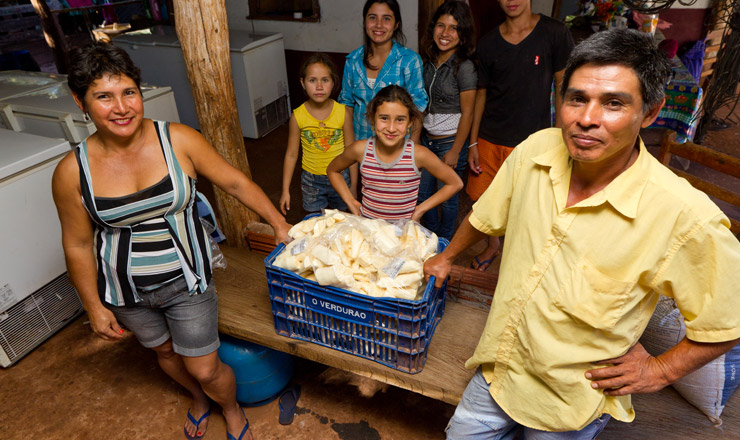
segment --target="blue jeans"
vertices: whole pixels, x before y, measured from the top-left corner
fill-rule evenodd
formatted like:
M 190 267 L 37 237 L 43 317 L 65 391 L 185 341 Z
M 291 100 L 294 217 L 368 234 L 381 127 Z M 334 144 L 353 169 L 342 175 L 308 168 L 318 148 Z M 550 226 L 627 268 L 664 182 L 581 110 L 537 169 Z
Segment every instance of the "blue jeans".
M 303 170 L 301 176 L 301 186 L 303 199 L 302 203 L 304 211 L 311 212 L 318 212 L 324 208 L 337 209 L 341 211 L 348 211 L 347 206 L 339 195 L 330 184 L 328 176 L 324 175 L 316 175 Z M 350 182 L 350 176 L 349 169 L 346 169 L 341 173 L 349 188 Z
M 458 213 L 459 195 L 455 194 L 449 199 L 442 203 L 440 207 L 436 207 L 428 211 L 422 218 L 421 223 L 428 229 L 434 232 L 440 237 L 450 240 L 453 234 Z M 420 142 L 441 159 L 453 147 L 455 135 L 437 139 L 430 139 L 424 130 Z M 425 170 L 422 170 L 418 201 L 420 203 L 429 198 L 441 188 L 444 184 Z M 455 171 L 462 179 L 467 163 L 468 147 L 469 141 L 466 141 L 459 155 Z
M 479 367 L 475 374 L 466 388 L 461 400 L 447 426 L 446 431 L 448 440 L 464 439 L 513 440 L 519 433 L 519 439 L 524 440 L 591 440 L 596 438 L 601 432 L 611 418 L 608 414 L 604 414 L 579 431 L 548 432 L 522 426 L 513 420 L 499 407 L 491 396 L 489 390 L 490 386 L 486 382 Z

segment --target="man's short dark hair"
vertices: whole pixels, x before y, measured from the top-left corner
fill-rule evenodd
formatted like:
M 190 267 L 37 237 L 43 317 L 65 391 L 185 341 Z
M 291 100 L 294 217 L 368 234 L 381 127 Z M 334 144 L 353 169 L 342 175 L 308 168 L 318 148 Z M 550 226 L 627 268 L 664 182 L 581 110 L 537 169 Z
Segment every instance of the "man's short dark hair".
M 74 94 L 83 99 L 90 85 L 105 75 L 125 75 L 132 79 L 139 89 L 141 81 L 140 69 L 136 66 L 124 50 L 109 43 L 100 42 L 74 49 L 70 53 L 70 63 L 68 71 L 68 85 Z
M 671 66 L 664 53 L 658 49 L 652 36 L 646 33 L 635 30 L 625 29 L 617 29 L 595 33 L 577 45 L 571 54 L 566 66 L 560 93 L 564 98 L 572 73 L 583 65 L 592 64 L 599 66 L 612 65 L 619 65 L 627 67 L 633 70 L 640 83 L 644 112 L 660 104 L 664 96 L 664 89 L 671 73 Z

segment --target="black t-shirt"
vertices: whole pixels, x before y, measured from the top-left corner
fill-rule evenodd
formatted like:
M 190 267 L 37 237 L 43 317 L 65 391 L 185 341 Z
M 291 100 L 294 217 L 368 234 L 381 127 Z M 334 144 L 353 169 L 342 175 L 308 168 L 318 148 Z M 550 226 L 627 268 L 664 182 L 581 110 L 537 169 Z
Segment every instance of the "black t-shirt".
M 550 97 L 554 73 L 564 69 L 574 44 L 570 32 L 564 24 L 547 16 L 540 15 L 540 19 L 530 34 L 517 45 L 510 44 L 502 37 L 498 28 L 488 33 L 480 40 L 477 50 L 479 63 L 478 78 L 478 87 L 487 89 L 486 103 L 479 133 L 480 137 L 490 142 L 511 147 L 516 146 L 534 132 L 551 126 Z

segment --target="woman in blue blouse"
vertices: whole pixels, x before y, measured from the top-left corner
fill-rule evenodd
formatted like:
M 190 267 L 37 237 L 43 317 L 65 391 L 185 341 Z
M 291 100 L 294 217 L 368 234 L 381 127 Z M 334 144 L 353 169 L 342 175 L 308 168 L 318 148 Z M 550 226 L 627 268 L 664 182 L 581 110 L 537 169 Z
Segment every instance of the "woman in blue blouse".
M 427 94 L 424 89 L 421 58 L 417 53 L 403 46 L 405 39 L 402 29 L 402 22 L 399 5 L 396 0 L 367 0 L 363 8 L 364 31 L 364 45 L 349 54 L 346 60 L 342 82 L 342 88 L 338 101 L 347 106 L 353 118 L 353 126 L 356 139 L 368 139 L 373 135 L 370 123 L 365 114 L 367 105 L 377 92 L 386 86 L 395 84 L 403 87 L 408 91 L 419 110 L 424 111 L 428 102 Z M 418 143 L 421 131 L 416 129 L 411 138 Z

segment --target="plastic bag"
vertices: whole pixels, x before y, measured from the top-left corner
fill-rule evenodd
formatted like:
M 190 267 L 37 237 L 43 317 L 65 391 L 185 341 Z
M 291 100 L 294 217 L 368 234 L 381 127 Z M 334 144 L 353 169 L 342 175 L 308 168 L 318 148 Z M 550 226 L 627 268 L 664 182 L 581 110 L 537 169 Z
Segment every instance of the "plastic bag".
M 389 297 L 416 300 L 424 290 L 423 262 L 437 252 L 438 237 L 417 223 L 407 220 L 390 222 L 383 220 L 364 218 L 332 210 L 325 210 L 322 216 L 314 216 L 295 225 L 288 234 L 294 239 L 274 261 L 274 265 L 291 271 L 325 286 L 331 285 L 374 297 Z
M 213 239 L 213 234 L 216 230 L 215 226 L 208 221 L 201 217 L 201 222 L 205 230 L 208 237 L 209 242 L 211 250 L 211 265 L 212 269 L 226 269 L 227 265 L 225 257 L 221 251 L 218 244 L 214 238 Z
M 711 361 L 699 369 L 681 378 L 672 384 L 673 388 L 690 403 L 696 407 L 717 425 L 721 425 L 722 421 L 720 417 L 727 401 L 740 383 L 740 375 L 735 374 L 740 367 L 740 343 L 728 352 Z M 661 296 L 647 327 L 639 341 L 651 355 L 657 356 L 673 347 L 685 337 L 686 333 L 684 318 L 677 307 L 674 300 L 665 296 Z

